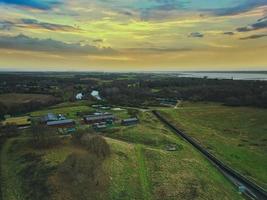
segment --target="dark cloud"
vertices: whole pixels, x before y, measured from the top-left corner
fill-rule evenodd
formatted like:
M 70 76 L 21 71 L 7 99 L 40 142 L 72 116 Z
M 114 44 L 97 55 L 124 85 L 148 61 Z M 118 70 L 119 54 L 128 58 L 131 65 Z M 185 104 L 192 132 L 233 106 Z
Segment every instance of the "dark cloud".
M 233 15 L 245 12 L 250 10 L 256 7 L 260 6 L 267 5 L 267 0 L 246 0 L 245 2 L 233 7 L 228 8 L 210 9 L 207 10 L 207 9 L 204 11 L 208 11 L 212 12 L 217 15 L 222 16 L 229 15 Z
M 154 4 L 149 7 L 145 7 L 140 9 L 141 13 L 141 16 L 142 20 L 145 20 L 162 18 L 162 16 L 156 16 L 152 13 L 155 11 L 167 11 L 165 12 L 176 10 L 182 10 L 187 8 L 188 4 L 190 4 L 190 1 L 188 0 L 151 0 Z
M 256 34 L 258 35 L 253 35 L 246 37 L 240 38 L 240 40 L 245 40 L 252 39 L 256 39 L 264 37 L 267 37 L 267 34 Z
M 103 39 L 97 39 L 93 40 L 93 42 L 98 43 L 103 43 Z
M 240 27 L 236 29 L 238 32 L 247 32 L 253 30 L 251 28 L 247 27 Z
M 21 19 L 15 22 L 9 21 L 0 21 L 0 30 L 10 30 L 15 27 L 20 28 L 29 28 L 42 29 L 46 29 L 52 31 L 67 31 L 65 32 L 78 30 L 80 29 L 71 26 L 58 24 L 42 22 L 39 21 L 34 19 Z
M 265 21 L 261 21 L 251 25 L 253 29 L 258 30 L 256 29 L 260 29 L 267 28 L 267 20 L 263 20 Z
M 35 28 L 45 29 L 53 31 L 73 31 L 77 29 L 73 27 L 72 26 L 56 24 L 43 22 L 39 22 L 38 20 L 32 19 L 21 19 L 22 23 L 26 25 L 29 25 Z
M 37 9 L 44 10 L 48 10 L 55 6 L 56 5 L 60 4 L 60 1 L 58 0 L 0 0 L 0 3 L 10 4 L 11 5 L 15 5 L 23 7 L 27 7 Z
M 5 21 L 7 20 L 3 21 L 0 21 L 0 30 L 7 30 L 7 31 L 11 30 L 14 25 L 14 23 L 10 21 Z
M 199 38 L 203 38 L 204 36 L 205 35 L 199 32 L 193 32 L 189 34 L 189 37 Z
M 181 1 L 183 0 L 153 0 L 159 4 L 153 8 L 155 9 L 162 10 L 174 10 L 183 8 L 187 8 L 185 7 L 191 2 L 187 0 Z
M 222 34 L 227 35 L 231 35 L 229 36 L 234 35 L 234 32 L 225 32 Z
M 129 16 L 133 16 L 133 13 L 129 11 L 122 11 L 124 12 L 120 12 L 123 14 Z
M 32 38 L 21 34 L 21 35 L 16 36 L 12 37 L 8 36 L 0 36 L 0 48 L 5 49 L 25 50 L 32 51 L 38 51 L 54 53 L 62 53 L 83 54 L 112 54 L 116 51 L 111 48 L 98 48 L 94 46 L 88 45 L 82 45 L 79 43 L 67 43 L 51 39 L 44 39 Z
M 191 51 L 194 49 L 186 48 L 156 48 L 153 47 L 149 48 L 129 48 L 125 49 L 126 51 L 137 52 L 141 52 L 156 53 L 162 53 L 167 52 L 165 53 L 172 52 L 180 52 Z
M 264 20 L 267 19 L 267 16 L 266 16 L 264 17 L 263 17 L 257 20 L 259 22 Z
M 265 20 L 261 20 L 258 22 L 248 26 L 244 27 L 237 28 L 237 31 L 240 32 L 246 32 L 256 30 L 267 28 L 267 19 Z

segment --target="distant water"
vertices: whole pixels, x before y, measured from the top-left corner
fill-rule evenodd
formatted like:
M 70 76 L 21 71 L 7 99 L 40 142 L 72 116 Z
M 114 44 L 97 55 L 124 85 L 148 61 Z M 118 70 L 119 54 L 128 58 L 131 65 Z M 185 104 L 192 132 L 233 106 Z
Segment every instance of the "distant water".
M 258 80 L 267 81 L 267 73 L 253 72 L 241 72 L 243 73 L 235 72 L 185 72 L 178 75 L 180 77 L 189 77 L 200 78 L 219 79 L 225 79 L 242 80 Z

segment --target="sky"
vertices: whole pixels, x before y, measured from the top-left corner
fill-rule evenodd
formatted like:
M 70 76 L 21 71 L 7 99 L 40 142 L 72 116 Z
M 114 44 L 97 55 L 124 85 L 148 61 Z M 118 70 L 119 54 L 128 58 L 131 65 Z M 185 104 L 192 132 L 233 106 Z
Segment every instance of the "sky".
M 226 70 L 267 70 L 267 0 L 121 0 L 0 0 L 0 70 L 57 71 L 153 71 Z

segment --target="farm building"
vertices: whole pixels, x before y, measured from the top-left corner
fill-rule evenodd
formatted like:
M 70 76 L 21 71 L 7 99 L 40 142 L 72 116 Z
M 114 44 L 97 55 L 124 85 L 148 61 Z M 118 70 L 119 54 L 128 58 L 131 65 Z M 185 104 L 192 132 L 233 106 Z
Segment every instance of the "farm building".
M 176 105 L 177 104 L 177 100 L 175 99 L 161 98 L 156 98 L 157 101 L 159 101 L 160 105 L 165 106 L 170 106 L 171 107 Z
M 98 123 L 103 122 L 107 122 L 111 123 L 115 120 L 115 116 L 114 115 L 109 113 L 104 113 L 106 114 L 90 115 L 84 116 L 84 118 L 83 118 L 85 123 L 90 124 Z
M 100 130 L 104 129 L 108 127 L 108 124 L 106 122 L 102 122 L 100 123 L 96 123 L 91 126 L 96 130 Z
M 75 121 L 71 119 L 66 119 L 64 120 L 53 121 L 49 121 L 45 124 L 48 124 L 46 125 L 50 127 L 61 128 L 67 128 L 74 127 L 75 123 Z
M 92 108 L 99 108 L 103 106 L 104 105 L 97 104 L 96 105 L 92 105 Z
M 68 134 L 76 131 L 75 122 L 74 120 L 70 119 L 64 119 L 66 120 L 50 121 L 45 124 L 49 127 L 53 128 L 57 128 L 58 132 L 61 134 Z
M 121 124 L 125 126 L 127 126 L 134 125 L 139 123 L 139 120 L 136 118 L 128 118 L 130 119 L 125 119 L 121 121 Z
M 58 121 L 58 116 L 52 113 L 48 113 L 48 114 L 42 117 L 42 121 L 46 123 L 52 121 Z
M 48 113 L 48 114 L 42 117 L 41 120 L 41 121 L 45 123 L 50 122 L 64 120 L 66 120 L 66 116 L 65 118 L 64 115 L 60 114 L 57 115 L 52 113 Z

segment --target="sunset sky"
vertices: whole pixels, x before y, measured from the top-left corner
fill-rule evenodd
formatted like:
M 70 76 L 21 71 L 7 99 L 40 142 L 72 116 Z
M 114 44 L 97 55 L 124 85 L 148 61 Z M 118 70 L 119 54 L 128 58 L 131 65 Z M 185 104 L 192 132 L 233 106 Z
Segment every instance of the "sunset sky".
M 0 0 L 0 70 L 60 70 L 127 71 L 135 71 L 202 70 L 267 70 L 267 0 Z

